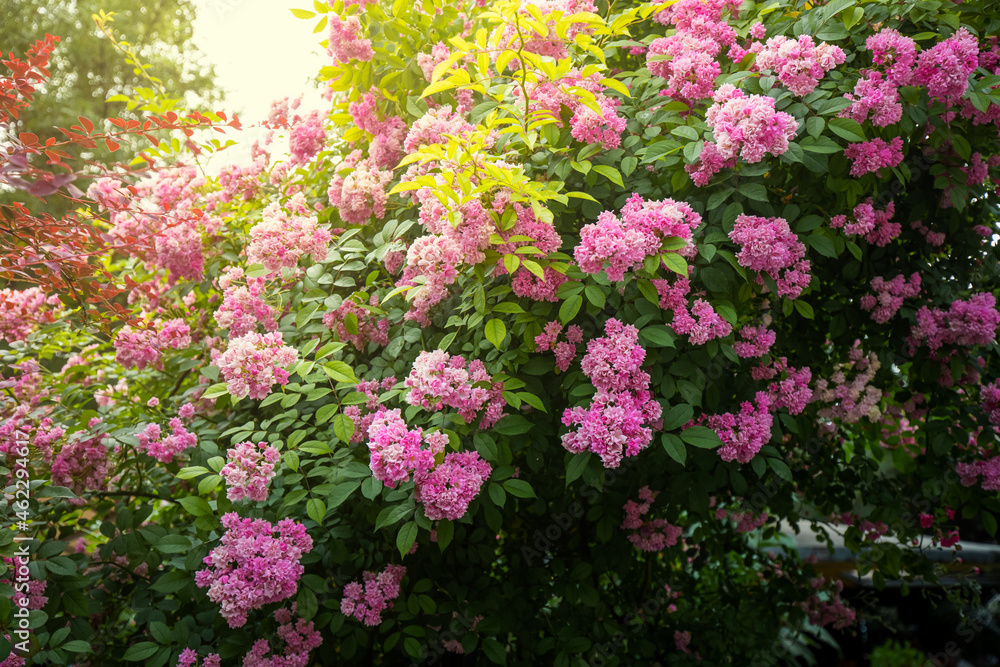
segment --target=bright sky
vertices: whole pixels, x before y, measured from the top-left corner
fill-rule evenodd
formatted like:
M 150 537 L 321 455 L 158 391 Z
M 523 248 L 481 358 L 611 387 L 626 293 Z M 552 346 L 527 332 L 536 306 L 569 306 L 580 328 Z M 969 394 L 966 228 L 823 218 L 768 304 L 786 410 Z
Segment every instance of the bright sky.
M 318 43 L 327 37 L 326 32 L 312 33 L 318 19 L 302 20 L 293 16 L 289 8 L 311 8 L 312 0 L 197 0 L 198 17 L 194 25 L 194 42 L 215 66 L 217 84 L 226 92 L 226 101 L 222 110 L 238 112 L 244 126 L 266 119 L 272 100 L 303 95 L 302 109 L 320 109 L 328 106 L 310 80 L 324 66 L 332 63 Z M 226 163 L 248 161 L 250 136 L 239 149 L 234 146 L 218 157 Z

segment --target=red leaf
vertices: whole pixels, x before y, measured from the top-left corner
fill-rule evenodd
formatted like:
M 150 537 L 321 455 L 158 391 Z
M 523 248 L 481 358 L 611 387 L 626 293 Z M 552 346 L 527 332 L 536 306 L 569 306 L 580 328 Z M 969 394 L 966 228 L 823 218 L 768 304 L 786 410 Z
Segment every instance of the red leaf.
M 116 151 L 121 145 L 109 137 L 105 137 L 105 142 L 109 150 L 112 152 Z
M 88 119 L 79 115 L 78 119 L 88 133 L 92 132 L 94 128 L 94 124 Z

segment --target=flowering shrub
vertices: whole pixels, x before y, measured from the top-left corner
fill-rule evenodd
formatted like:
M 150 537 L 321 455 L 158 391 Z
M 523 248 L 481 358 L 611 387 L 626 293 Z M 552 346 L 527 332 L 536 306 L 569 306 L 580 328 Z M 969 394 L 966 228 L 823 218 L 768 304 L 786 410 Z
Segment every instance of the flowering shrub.
M 330 106 L 310 113 L 290 99 L 276 102 L 247 161 L 206 175 L 197 161 L 221 147 L 193 130 L 241 126 L 224 114 L 178 113 L 177 101 L 133 101 L 144 121 L 115 118 L 106 133 L 84 118 L 53 145 L 23 133 L 0 159 L 0 182 L 24 201 L 0 208 L 9 235 L 0 235 L 1 465 L 12 498 L 29 478 L 30 501 L 5 508 L 5 519 L 28 523 L 29 540 L 0 533 L 0 556 L 30 555 L 28 628 L 21 638 L 14 607 L 0 605 L 2 664 L 294 665 L 421 664 L 450 651 L 478 664 L 746 664 L 815 624 L 846 632 L 869 610 L 778 538 L 779 527 L 809 519 L 819 533 L 840 533 L 871 581 L 941 582 L 918 538 L 952 550 L 964 536 L 992 539 L 1000 510 L 1000 381 L 996 193 L 1000 178 L 1000 56 L 989 13 L 974 3 L 777 3 L 764 8 L 722 0 L 645 4 L 559 0 L 396 3 L 348 0 L 295 11 L 320 23 L 330 61 L 319 75 Z M 47 37 L 25 56 L 2 60 L 0 121 L 7 123 L 30 104 L 57 41 Z M 74 171 L 97 142 L 132 141 L 149 159 L 138 176 L 114 167 Z M 53 221 L 41 198 L 70 197 L 77 211 Z M 0 569 L 0 586 L 12 598 L 17 563 Z

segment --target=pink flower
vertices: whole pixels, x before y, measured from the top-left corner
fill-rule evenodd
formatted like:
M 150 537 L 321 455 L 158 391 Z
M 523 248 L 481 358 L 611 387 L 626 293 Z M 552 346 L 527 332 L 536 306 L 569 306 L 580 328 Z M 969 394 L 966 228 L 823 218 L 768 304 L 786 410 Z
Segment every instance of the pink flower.
M 401 581 L 406 572 L 406 567 L 397 565 L 388 565 L 384 571 L 377 574 L 369 571 L 364 572 L 363 577 L 364 585 L 357 582 L 352 582 L 344 586 L 344 596 L 341 602 L 341 612 L 358 620 L 370 627 L 380 624 L 382 611 L 392 606 L 392 601 L 399 596 Z
M 380 319 L 376 313 L 346 298 L 338 309 L 325 313 L 323 317 L 324 325 L 335 331 L 339 340 L 352 343 L 358 350 L 364 350 L 368 342 L 374 342 L 378 345 L 388 345 L 389 341 L 388 332 L 389 323 L 387 319 Z M 377 298 L 373 296 L 371 307 L 376 307 L 378 303 Z M 354 329 L 355 333 L 349 333 L 348 323 Z
M 1000 323 L 1000 314 L 997 310 L 994 296 L 989 292 L 973 294 L 967 301 L 955 300 L 947 311 L 940 309 L 931 309 L 925 306 L 918 311 L 916 317 L 917 323 L 913 328 L 908 339 L 911 355 L 920 345 L 926 345 L 933 353 L 944 345 L 962 346 L 987 345 L 995 341 L 997 327 Z
M 649 552 L 658 552 L 676 544 L 678 539 L 683 532 L 681 528 L 670 524 L 664 519 L 653 519 L 645 520 L 641 518 L 649 512 L 658 492 L 651 492 L 647 485 L 641 489 L 639 495 L 642 502 L 638 503 L 629 499 L 623 507 L 627 517 L 623 520 L 622 528 L 634 531 L 628 535 L 630 541 L 638 549 Z
M 779 156 L 787 151 L 789 142 L 794 136 L 799 126 L 792 115 L 775 110 L 775 99 L 766 96 L 756 95 L 747 96 L 730 84 L 725 84 L 716 91 L 713 104 L 706 113 L 706 121 L 713 130 L 718 154 L 727 160 L 739 157 L 750 163 L 757 163 L 768 154 Z
M 649 46 L 646 56 L 647 66 L 651 74 L 666 79 L 666 86 L 662 94 L 692 106 L 699 100 L 713 96 L 714 81 L 721 71 L 720 64 L 714 59 L 721 47 L 717 42 L 710 38 L 684 31 L 679 31 L 673 35 L 655 39 Z
M 772 420 L 770 400 L 764 392 L 757 392 L 755 400 L 756 405 L 749 402 L 743 402 L 739 413 L 735 415 L 728 413 L 708 416 L 707 426 L 715 431 L 724 444 L 717 451 L 721 459 L 727 461 L 735 460 L 741 463 L 749 463 L 764 444 L 770 441 Z
M 968 77 L 975 71 L 979 64 L 979 51 L 977 39 L 964 26 L 952 36 L 920 54 L 913 75 L 914 82 L 927 88 L 930 96 L 941 100 L 947 105 L 951 105 L 963 95 L 968 86 Z
M 826 72 L 845 61 L 845 53 L 838 47 L 829 45 L 825 42 L 815 45 L 812 37 L 808 35 L 800 35 L 797 40 L 791 40 L 781 35 L 769 39 L 758 53 L 753 67 L 757 71 L 773 70 L 783 84 L 797 96 L 802 97 L 812 92 Z
M 850 173 L 852 177 L 859 177 L 869 173 L 878 172 L 881 168 L 898 166 L 903 158 L 902 148 L 903 144 L 901 137 L 895 137 L 888 143 L 878 138 L 865 142 L 851 143 L 844 151 L 845 156 L 853 161 Z
M 276 475 L 275 466 L 280 459 L 279 451 L 264 442 L 260 442 L 256 446 L 249 442 L 243 442 L 227 450 L 227 461 L 219 473 L 225 479 L 227 486 L 227 498 L 233 502 L 247 498 L 253 501 L 262 502 L 267 499 L 269 482 Z
M 5 340 L 9 343 L 22 340 L 42 324 L 55 320 L 53 309 L 44 307 L 51 301 L 37 286 L 24 290 L 12 290 L 8 288 L 0 290 L 0 339 Z M 54 305 L 59 303 L 57 299 Z
M 266 334 L 251 333 L 230 340 L 228 348 L 215 362 L 228 384 L 227 391 L 235 398 L 243 398 L 249 395 L 253 399 L 263 399 L 270 393 L 272 385 L 276 383 L 283 385 L 288 382 L 289 374 L 284 367 L 292 366 L 298 359 L 298 352 L 294 348 L 284 345 L 281 332 L 274 332 Z
M 286 518 L 274 525 L 262 519 L 242 519 L 233 511 L 222 516 L 222 523 L 226 531 L 221 538 L 220 544 L 205 557 L 204 564 L 210 566 L 195 573 L 195 582 L 199 587 L 208 588 L 208 598 L 220 605 L 220 613 L 232 629 L 246 624 L 248 611 L 292 597 L 296 593 L 298 580 L 305 569 L 299 562 L 302 555 L 311 551 L 313 544 L 303 525 Z
M 919 273 L 913 273 L 908 282 L 904 275 L 899 275 L 887 282 L 880 275 L 871 281 L 872 288 L 878 296 L 868 296 L 862 297 L 862 308 L 866 310 L 873 310 L 872 319 L 881 324 L 887 322 L 900 308 L 905 298 L 915 297 L 919 294 L 921 281 Z
M 598 102 L 600 109 L 599 113 L 582 104 L 578 106 L 570 121 L 572 137 L 584 143 L 601 143 L 606 150 L 617 148 L 621 142 L 620 133 L 626 129 L 626 119 L 618 115 L 616 111 L 618 104 L 617 100 L 605 97 Z
M 646 351 L 637 344 L 638 332 L 632 325 L 623 325 L 615 319 L 609 319 L 605 324 L 606 336 L 591 340 L 581 366 L 584 372 L 598 390 L 588 408 L 578 407 L 566 409 L 561 420 L 566 427 L 576 426 L 577 430 L 568 432 L 562 436 L 562 444 L 569 452 L 578 453 L 590 451 L 599 455 L 604 467 L 617 468 L 624 456 L 633 456 L 650 444 L 653 431 L 648 427 L 660 419 L 662 408 L 649 391 L 650 376 L 640 369 Z
M 785 219 L 740 215 L 736 219 L 733 231 L 729 235 L 732 240 L 743 247 L 736 259 L 740 265 L 770 275 L 776 282 L 779 296 L 786 296 L 793 299 L 798 297 L 810 281 L 810 263 L 803 259 L 805 255 L 805 246 L 790 229 Z M 762 278 L 758 278 L 758 283 L 763 283 Z
M 236 338 L 256 331 L 258 323 L 268 332 L 278 329 L 274 310 L 265 300 L 265 281 L 264 277 L 247 278 L 245 287 L 232 284 L 243 276 L 243 270 L 236 267 L 228 267 L 219 279 L 219 286 L 223 288 L 223 303 L 215 312 L 214 317 L 219 326 L 228 329 L 230 338 Z
M 325 261 L 331 236 L 329 230 L 318 228 L 316 217 L 289 216 L 276 201 L 265 208 L 262 221 L 250 228 L 250 242 L 246 249 L 247 257 L 250 262 L 263 264 L 266 269 L 275 274 L 283 268 L 295 268 L 300 258 L 309 254 L 315 262 Z
M 483 484 L 490 476 L 492 469 L 489 463 L 481 459 L 478 452 L 450 452 L 445 455 L 444 461 L 429 472 L 415 472 L 415 500 L 423 503 L 426 516 L 433 520 L 445 519 L 458 520 L 467 513 L 469 505 L 479 493 Z
M 847 217 L 843 215 L 834 216 L 831 220 L 831 229 L 843 228 L 846 234 L 856 235 L 862 235 L 869 242 L 882 248 L 900 235 L 902 225 L 890 221 L 896 208 L 893 202 L 889 202 L 884 211 L 875 211 L 873 204 L 873 199 L 869 198 L 854 208 L 852 222 L 848 222 Z
M 197 436 L 193 433 L 187 431 L 180 419 L 175 417 L 170 420 L 171 435 L 163 436 L 159 424 L 150 424 L 141 432 L 136 435 L 141 450 L 161 462 L 170 463 L 177 456 L 187 449 L 197 445 Z
M 608 210 L 600 214 L 597 223 L 585 225 L 581 230 L 581 242 L 574 250 L 574 256 L 583 271 L 594 274 L 604 269 L 611 281 L 622 281 L 626 271 L 639 269 L 647 256 L 660 254 L 665 240 L 675 237 L 685 242 L 682 248 L 670 251 L 689 257 L 694 255 L 694 247 L 692 241 L 693 232 L 702 222 L 701 216 L 685 203 L 667 199 L 659 201 L 647 201 L 636 194 L 631 196 L 622 209 L 620 219 Z
M 399 409 L 379 411 L 374 417 L 368 428 L 370 459 L 370 466 L 374 477 L 390 488 L 395 488 L 397 483 L 408 481 L 411 473 L 415 475 L 426 472 L 435 466 L 435 455 L 442 454 L 448 439 L 446 435 L 440 432 L 433 432 L 424 437 L 419 429 L 407 430 Z M 421 448 L 425 440 L 428 448 Z
M 366 61 L 371 61 L 374 56 L 374 52 L 370 40 L 361 37 L 362 29 L 358 15 L 353 15 L 343 19 L 335 13 L 330 12 L 329 16 L 330 24 L 329 44 L 327 51 L 333 58 L 336 63 L 346 64 L 353 60 Z
M 490 428 L 502 414 L 504 403 L 502 396 L 502 383 L 493 383 L 482 362 L 474 359 L 465 369 L 465 359 L 458 355 L 452 356 L 442 350 L 422 351 L 416 359 L 409 375 L 403 383 L 410 390 L 405 399 L 411 405 L 418 405 L 426 410 L 439 411 L 447 407 L 455 408 L 466 422 L 471 423 L 482 408 L 487 407 L 479 428 Z M 486 381 L 492 385 L 489 389 L 472 385 Z
M 767 354 L 776 339 L 776 334 L 768 329 L 765 324 L 759 327 L 745 326 L 739 331 L 739 337 L 745 340 L 735 342 L 733 346 L 737 355 L 743 358 L 750 358 L 759 357 Z

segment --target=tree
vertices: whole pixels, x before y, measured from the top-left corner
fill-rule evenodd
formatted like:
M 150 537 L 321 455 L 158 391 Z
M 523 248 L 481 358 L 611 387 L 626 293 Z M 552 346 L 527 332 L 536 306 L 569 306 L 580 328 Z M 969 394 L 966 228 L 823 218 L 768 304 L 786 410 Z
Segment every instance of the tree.
M 481 664 L 778 664 L 790 640 L 807 644 L 820 626 L 842 631 L 867 611 L 780 541 L 780 526 L 807 520 L 820 534 L 842 533 L 862 575 L 885 581 L 941 583 L 941 571 L 911 539 L 953 549 L 962 535 L 994 540 L 998 502 L 997 209 L 999 53 L 994 3 L 772 3 L 767 6 L 685 0 L 669 5 L 588 2 L 379 4 L 365 0 L 295 12 L 328 28 L 332 66 L 321 73 L 335 94 L 330 115 L 300 113 L 289 101 L 275 104 L 269 126 L 290 136 L 291 157 L 282 163 L 258 144 L 253 160 L 206 179 L 183 154 L 136 182 L 101 179 L 88 189 L 97 228 L 119 243 L 101 266 L 129 288 L 130 322 L 104 337 L 73 326 L 70 306 L 42 306 L 52 291 L 5 293 L 8 391 L 0 434 L 12 478 L 46 480 L 12 510 L 45 526 L 27 543 L 34 569 L 32 595 L 18 600 L 37 631 L 14 647 L 38 663 L 255 664 L 276 657 L 300 664 L 422 664 L 462 652 Z M 955 599 L 974 598 L 974 587 L 955 587 Z

